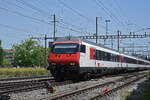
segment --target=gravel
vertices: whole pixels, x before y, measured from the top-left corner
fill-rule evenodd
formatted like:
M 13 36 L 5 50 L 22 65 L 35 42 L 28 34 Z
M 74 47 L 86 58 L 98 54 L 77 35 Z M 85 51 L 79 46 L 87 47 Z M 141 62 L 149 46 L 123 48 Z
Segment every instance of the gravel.
M 118 77 L 108 77 L 104 78 L 104 77 L 100 79 L 93 79 L 89 81 L 85 81 L 77 83 L 70 84 L 61 86 L 57 86 L 56 89 L 55 93 L 48 93 L 47 95 L 47 90 L 45 89 L 40 89 L 28 92 L 13 93 L 9 95 L 11 100 L 39 100 L 43 99 L 47 100 L 47 98 L 49 98 L 55 95 L 58 95 L 65 92 L 72 91 L 82 88 L 89 87 L 87 86 L 95 85 L 101 83 L 101 84 L 106 82 L 115 80 L 121 78 L 121 76 L 116 76 Z
M 89 81 L 85 81 L 77 83 L 70 84 L 61 86 L 57 86 L 56 89 L 55 93 L 47 93 L 47 90 L 45 89 L 40 89 L 28 92 L 14 93 L 13 93 L 9 95 L 11 100 L 46 100 L 51 97 L 57 95 L 59 95 L 65 92 L 77 90 L 83 88 L 84 88 L 95 85 L 100 83 L 102 84 L 106 82 L 115 80 L 120 78 L 123 76 L 119 76 L 115 77 L 105 77 L 104 79 L 104 77 L 100 79 L 93 79 Z M 137 89 L 138 84 L 143 82 L 147 79 L 145 78 L 133 84 L 128 86 L 127 88 L 123 89 L 120 91 L 111 95 L 112 96 L 107 97 L 107 100 L 120 100 L 121 96 L 120 98 L 120 93 L 128 91 L 129 92 L 130 92 Z M 77 96 L 73 96 L 75 97 L 71 99 L 78 100 L 87 100 L 92 97 L 97 95 L 102 92 L 106 88 L 112 88 L 116 86 L 117 85 L 111 85 L 108 87 L 104 87 L 100 89 L 96 89 L 91 92 L 85 93 L 81 94 L 83 95 Z

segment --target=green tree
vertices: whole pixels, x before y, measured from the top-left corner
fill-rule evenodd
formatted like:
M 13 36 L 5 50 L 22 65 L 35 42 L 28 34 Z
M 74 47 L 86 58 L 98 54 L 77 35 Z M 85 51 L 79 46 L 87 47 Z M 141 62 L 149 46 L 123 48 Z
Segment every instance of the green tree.
M 11 64 L 8 60 L 4 59 L 3 60 L 2 66 L 7 67 L 11 66 Z
M 1 39 L 0 42 L 0 64 L 1 66 L 3 62 L 4 52 L 1 46 Z
M 41 46 L 40 45 L 37 41 L 34 41 L 30 39 L 24 41 L 22 41 L 21 44 L 17 45 L 13 45 L 13 49 L 15 50 L 14 58 L 14 62 L 15 66 L 19 65 L 20 66 L 32 67 L 33 66 L 43 66 L 44 68 L 44 48 Z

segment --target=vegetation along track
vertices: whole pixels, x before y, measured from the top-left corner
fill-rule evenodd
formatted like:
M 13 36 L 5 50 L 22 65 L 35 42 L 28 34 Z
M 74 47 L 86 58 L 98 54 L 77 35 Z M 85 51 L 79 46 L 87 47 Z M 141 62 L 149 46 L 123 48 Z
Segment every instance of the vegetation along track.
M 111 92 L 106 92 L 104 95 L 104 89 L 109 88 L 112 90 L 110 91 L 115 91 L 121 89 L 119 88 L 125 87 L 125 86 L 138 80 L 141 78 L 145 77 L 147 74 L 147 72 L 142 72 L 144 73 L 136 73 L 130 74 L 128 75 L 113 81 L 107 82 L 103 84 L 101 84 L 99 83 L 93 86 L 91 86 L 84 88 L 73 91 L 71 91 L 65 92 L 60 95 L 57 95 L 57 94 L 49 98 L 46 99 L 53 100 L 63 99 L 67 100 L 68 98 L 68 100 L 72 99 L 79 100 L 87 100 L 91 98 L 91 100 L 98 100 L 97 98 L 104 96 L 103 97 L 108 93 L 108 94 Z M 101 94 L 100 96 L 98 95 Z

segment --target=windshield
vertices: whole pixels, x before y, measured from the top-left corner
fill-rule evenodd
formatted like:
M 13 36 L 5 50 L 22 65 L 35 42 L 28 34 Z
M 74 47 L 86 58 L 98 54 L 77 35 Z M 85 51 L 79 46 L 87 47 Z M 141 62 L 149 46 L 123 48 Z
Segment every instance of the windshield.
M 55 44 L 53 47 L 52 52 L 56 54 L 75 54 L 78 50 L 78 46 L 79 48 L 78 44 L 72 43 L 65 43 L 63 44 Z

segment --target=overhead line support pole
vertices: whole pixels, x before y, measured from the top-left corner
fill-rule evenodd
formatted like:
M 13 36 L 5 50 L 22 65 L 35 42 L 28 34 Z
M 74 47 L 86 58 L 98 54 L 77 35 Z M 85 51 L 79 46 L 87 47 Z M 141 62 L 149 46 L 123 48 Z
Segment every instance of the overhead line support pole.
M 120 35 L 119 37 L 120 31 L 118 29 L 117 34 L 118 32 L 117 40 L 118 38 L 117 42 L 118 46 L 117 45 L 118 51 L 119 53 L 119 47 L 120 43 L 119 45 L 120 41 Z
M 106 24 L 106 37 L 108 34 L 108 22 L 110 22 L 110 20 L 105 20 Z M 106 43 L 106 39 L 104 39 L 104 46 Z
M 46 33 L 44 37 L 33 37 L 30 39 L 37 39 L 37 40 L 41 39 L 45 41 L 44 54 L 44 64 L 46 69 L 47 63 L 47 38 L 48 40 Z M 49 38 L 52 39 L 53 39 L 53 37 Z
M 47 66 L 47 35 L 45 33 L 45 39 L 44 37 L 45 43 L 45 53 L 44 57 L 45 67 Z
M 96 17 L 96 42 L 97 44 L 98 36 L 98 17 Z
M 55 39 L 56 35 L 56 17 L 54 13 L 53 17 L 54 27 L 54 32 L 53 37 L 55 42 L 56 37 Z

